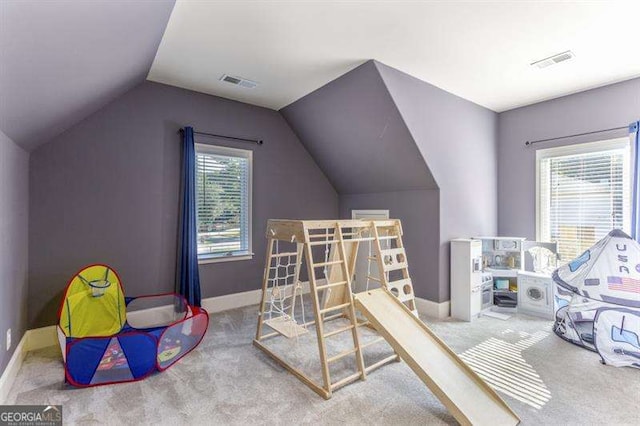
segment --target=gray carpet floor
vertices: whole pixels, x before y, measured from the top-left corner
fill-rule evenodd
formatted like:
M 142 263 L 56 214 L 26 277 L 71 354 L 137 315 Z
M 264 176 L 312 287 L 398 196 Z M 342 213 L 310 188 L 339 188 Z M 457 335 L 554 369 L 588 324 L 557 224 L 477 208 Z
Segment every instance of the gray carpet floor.
M 65 424 L 234 424 L 239 425 L 260 424 L 456 424 L 455 420 L 404 363 L 392 363 L 371 373 L 366 380 L 357 382 L 335 392 L 332 399 L 325 401 L 251 344 L 255 329 L 257 307 L 247 307 L 213 315 L 206 337 L 198 348 L 164 373 L 156 374 L 141 382 L 80 389 L 64 386 L 60 351 L 55 347 L 34 351 L 28 355 L 10 394 L 10 404 L 62 404 Z M 640 424 L 640 371 L 630 368 L 615 368 L 601 365 L 596 354 L 567 343 L 551 333 L 550 321 L 519 315 L 507 321 L 486 317 L 467 323 L 452 320 L 436 321 L 424 318 L 425 322 L 473 367 L 499 389 L 500 394 L 521 418 L 524 425 L 557 425 Z M 271 348 L 286 354 L 286 358 L 319 379 L 320 372 L 312 332 L 290 340 L 279 338 L 268 343 Z M 367 347 L 365 354 L 369 363 L 392 353 L 385 342 Z M 331 368 L 335 378 L 348 375 L 353 365 L 347 359 Z M 331 343 L 330 353 L 338 352 L 348 341 Z M 364 341 L 375 337 L 372 332 L 364 331 Z

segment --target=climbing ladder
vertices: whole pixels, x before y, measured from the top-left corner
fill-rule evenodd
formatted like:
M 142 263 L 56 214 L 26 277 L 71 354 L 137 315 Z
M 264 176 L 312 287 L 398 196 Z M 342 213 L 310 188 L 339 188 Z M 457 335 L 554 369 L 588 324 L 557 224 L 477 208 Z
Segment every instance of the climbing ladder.
M 413 289 L 413 285 L 409 274 L 406 254 L 402 238 L 402 231 L 400 222 L 396 221 L 395 225 L 391 229 L 385 227 L 388 231 L 386 236 L 380 236 L 379 226 L 375 223 L 373 227 L 374 244 L 376 250 L 375 261 L 377 262 L 381 287 L 386 288 L 412 311 L 415 316 L 418 316 Z M 395 247 L 383 249 L 381 243 L 382 239 L 395 241 Z M 395 278 L 394 275 L 401 275 Z M 372 279 L 370 275 L 367 279 Z
M 326 229 L 324 240 L 320 239 L 316 241 L 310 233 L 310 229 L 305 229 L 305 238 L 309 243 L 305 245 L 311 296 L 316 320 L 316 331 L 318 340 L 324 387 L 328 392 L 328 398 L 333 390 L 359 379 L 365 379 L 366 373 L 357 328 L 357 320 L 351 287 L 351 275 L 349 266 L 347 262 L 347 256 L 342 228 L 337 222 L 333 228 L 333 235 L 329 235 L 331 229 Z M 330 364 L 355 353 L 357 368 L 357 372 L 332 383 L 329 368 Z M 353 347 L 328 358 L 325 339 L 347 331 L 351 332 Z M 320 305 L 322 297 L 320 293 L 326 291 L 330 292 L 340 286 L 345 296 L 341 303 Z M 318 245 L 325 245 L 325 251 L 330 245 L 337 255 L 318 263 L 314 262 L 313 247 Z M 345 315 L 350 325 L 325 333 L 325 321 L 336 315 L 340 317 Z M 323 284 L 318 285 L 316 269 L 329 267 L 326 271 L 326 278 Z M 329 271 L 334 268 L 339 268 L 341 277 L 339 281 L 330 281 L 332 275 Z
M 380 273 L 378 278 L 366 277 L 378 281 L 379 285 L 387 288 L 415 313 L 415 302 L 404 249 L 401 236 L 402 232 L 400 222 L 396 220 L 293 221 L 269 220 L 267 228 L 268 248 L 256 338 L 254 344 L 295 375 L 317 393 L 327 399 L 331 397 L 333 391 L 357 380 L 364 380 L 368 373 L 390 362 L 400 360 L 396 353 L 366 366 L 362 349 L 385 340 L 381 336 L 366 343 L 360 341 L 359 327 L 371 325 L 366 321 L 358 321 L 352 288 L 352 280 L 359 244 L 365 242 L 373 244 L 376 253 L 367 260 L 376 262 Z M 282 327 L 283 322 L 266 317 L 269 311 L 267 307 L 274 288 L 271 284 L 270 272 L 273 268 L 274 260 L 283 257 L 283 253 L 274 252 L 278 240 L 296 244 L 296 252 L 284 253 L 288 257 L 295 255 L 296 268 L 295 279 L 299 277 L 300 266 L 304 257 L 307 268 L 308 285 L 314 319 L 307 321 L 303 318 L 299 321 L 292 315 L 285 318 L 290 326 Z M 264 340 L 281 335 L 289 338 L 300 335 L 310 325 L 315 325 L 322 376 L 322 384 L 317 383 L 300 370 L 292 365 L 265 345 Z M 355 372 L 333 381 L 330 369 L 330 365 L 349 356 L 355 356 Z M 328 354 L 327 339 L 350 332 L 351 338 L 350 347 L 336 354 Z M 327 330 L 326 323 L 339 318 L 347 319 L 347 324 Z M 275 330 L 271 333 L 263 334 L 263 325 Z M 320 248 L 324 248 L 324 259 L 317 260 Z M 390 241 L 387 248 L 383 249 L 381 241 Z M 292 284 L 296 290 L 305 287 L 296 283 Z M 324 271 L 324 277 L 319 277 L 318 271 Z M 286 331 L 298 329 L 296 333 Z

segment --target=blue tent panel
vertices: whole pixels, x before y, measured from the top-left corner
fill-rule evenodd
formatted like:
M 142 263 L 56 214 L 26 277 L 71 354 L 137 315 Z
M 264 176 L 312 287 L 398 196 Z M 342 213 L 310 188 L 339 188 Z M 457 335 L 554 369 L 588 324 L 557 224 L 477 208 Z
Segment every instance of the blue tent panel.
M 132 374 L 135 379 L 142 377 L 146 375 L 156 367 L 156 340 L 151 335 L 144 333 L 132 333 L 119 336 L 118 340 L 128 361 L 128 365 Z
M 95 372 L 98 367 L 109 344 L 111 339 L 107 338 L 86 338 L 78 340 L 69 346 L 66 362 L 67 364 L 67 370 L 71 380 L 76 383 L 71 384 L 89 385 L 91 382 Z

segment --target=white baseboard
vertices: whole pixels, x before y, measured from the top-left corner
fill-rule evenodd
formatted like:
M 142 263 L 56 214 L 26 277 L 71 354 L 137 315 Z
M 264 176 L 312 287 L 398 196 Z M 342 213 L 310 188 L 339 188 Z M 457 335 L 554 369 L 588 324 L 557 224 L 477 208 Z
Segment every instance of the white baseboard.
M 4 371 L 0 377 L 0 405 L 6 404 L 8 400 L 9 392 L 17 376 L 27 352 L 27 346 L 28 334 L 25 333 L 18 344 Z
M 202 306 L 207 312 L 211 314 L 247 306 L 258 304 L 261 298 L 262 289 L 238 293 L 208 298 L 202 300 Z
M 422 298 L 416 297 L 416 307 L 419 313 L 425 315 L 429 317 L 440 319 L 446 318 L 450 316 L 450 301 L 447 301 L 439 303 L 435 302 Z
M 58 343 L 57 330 L 57 326 L 48 326 L 40 328 L 28 330 L 25 334 L 27 338 L 26 345 L 27 343 L 26 350 L 27 352 L 59 344 Z
M 58 344 L 57 337 L 56 326 L 48 326 L 40 328 L 28 330 L 23 335 L 10 360 L 0 378 L 0 405 L 4 404 L 8 401 L 9 392 L 28 352 L 42 348 L 52 346 Z

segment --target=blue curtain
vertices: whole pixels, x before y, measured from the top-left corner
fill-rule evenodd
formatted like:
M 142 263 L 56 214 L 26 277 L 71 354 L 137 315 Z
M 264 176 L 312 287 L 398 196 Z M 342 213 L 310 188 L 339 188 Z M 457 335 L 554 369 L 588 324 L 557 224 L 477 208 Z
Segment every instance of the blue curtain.
M 633 183 L 632 206 L 632 224 L 631 235 L 635 240 L 640 241 L 640 121 L 635 122 L 630 124 L 629 129 L 630 136 L 635 158 L 634 159 Z
M 195 166 L 196 161 L 193 128 L 185 127 L 183 133 L 182 197 L 181 204 L 179 245 L 178 250 L 178 292 L 185 297 L 189 304 L 201 307 L 201 296 L 197 252 L 196 207 Z

